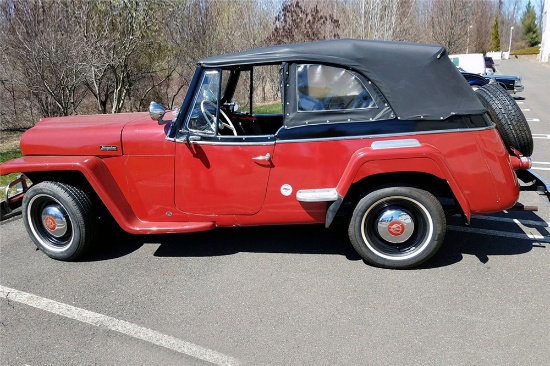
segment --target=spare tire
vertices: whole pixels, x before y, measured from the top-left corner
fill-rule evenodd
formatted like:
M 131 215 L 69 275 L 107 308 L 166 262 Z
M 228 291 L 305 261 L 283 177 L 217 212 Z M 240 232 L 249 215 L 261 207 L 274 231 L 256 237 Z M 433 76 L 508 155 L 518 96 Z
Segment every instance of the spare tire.
M 533 152 L 533 139 L 530 128 L 523 113 L 515 101 L 501 85 L 497 84 L 487 84 L 475 91 L 482 104 L 484 105 L 492 119 L 496 125 L 498 131 L 508 150 L 513 153 L 512 147 L 520 152 L 524 156 L 531 156 Z

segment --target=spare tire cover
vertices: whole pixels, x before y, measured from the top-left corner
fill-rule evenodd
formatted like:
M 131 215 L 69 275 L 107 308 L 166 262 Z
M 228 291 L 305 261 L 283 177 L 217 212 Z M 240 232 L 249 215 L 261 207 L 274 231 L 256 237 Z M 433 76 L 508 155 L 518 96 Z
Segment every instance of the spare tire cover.
M 489 114 L 496 125 L 498 131 L 503 141 L 510 152 L 513 153 L 512 148 L 516 149 L 524 156 L 531 156 L 533 152 L 533 140 L 530 128 L 523 113 L 515 101 L 501 85 L 497 84 L 487 84 L 475 91 L 482 104 L 485 106 Z

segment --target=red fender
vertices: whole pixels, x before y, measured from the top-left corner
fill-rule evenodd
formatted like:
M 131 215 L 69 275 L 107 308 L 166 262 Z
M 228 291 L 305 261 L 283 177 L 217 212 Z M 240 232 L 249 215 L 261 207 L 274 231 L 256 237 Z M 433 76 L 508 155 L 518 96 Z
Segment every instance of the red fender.
M 122 229 L 130 233 L 140 234 L 157 233 L 179 233 L 209 230 L 215 228 L 215 223 L 211 222 L 146 222 L 139 219 L 135 214 L 106 165 L 100 158 L 93 156 L 26 156 L 0 164 L 0 175 L 18 172 L 67 171 L 77 171 L 82 173 Z
M 344 197 L 352 184 L 366 177 L 382 173 L 405 172 L 426 173 L 447 181 L 468 222 L 471 216 L 471 212 L 469 203 L 458 183 L 456 179 L 453 175 L 441 153 L 431 145 L 417 145 L 419 146 L 381 149 L 375 149 L 368 147 L 360 149 L 354 153 L 343 174 L 336 188 L 340 196 Z

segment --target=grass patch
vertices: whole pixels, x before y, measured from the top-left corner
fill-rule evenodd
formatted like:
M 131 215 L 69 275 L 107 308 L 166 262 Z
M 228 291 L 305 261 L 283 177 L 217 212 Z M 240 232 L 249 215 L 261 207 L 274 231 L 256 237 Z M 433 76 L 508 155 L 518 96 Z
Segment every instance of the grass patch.
M 2 131 L 0 135 L 2 144 L 0 147 L 0 163 L 6 162 L 6 161 L 18 158 L 22 156 L 19 146 L 19 140 L 22 133 L 21 131 Z M 0 176 L 0 187 L 5 187 L 11 182 L 16 179 L 19 173 L 12 173 L 4 176 Z M 4 192 L 2 188 L 0 199 L 1 202 L 4 198 Z
M 18 158 L 22 156 L 21 151 L 18 149 L 14 149 L 16 150 L 11 150 L 3 152 L 0 152 L 0 163 L 2 163 L 6 161 Z
M 19 149 L 15 149 L 17 150 L 12 150 L 4 152 L 0 152 L 0 163 L 17 158 L 22 156 L 22 155 Z M 4 187 L 6 186 L 11 182 L 16 179 L 19 174 L 20 173 L 11 173 L 11 174 L 0 176 L 0 187 Z M 0 200 L 0 201 L 4 200 L 3 194 L 4 194 L 3 190 L 2 189 L 2 194 Z
M 254 106 L 253 110 L 253 114 L 282 114 L 282 104 L 279 102 L 275 102 L 277 103 L 262 105 Z
M 540 46 L 534 46 L 536 47 L 531 47 L 513 51 L 509 54 L 514 55 L 538 55 L 540 51 Z

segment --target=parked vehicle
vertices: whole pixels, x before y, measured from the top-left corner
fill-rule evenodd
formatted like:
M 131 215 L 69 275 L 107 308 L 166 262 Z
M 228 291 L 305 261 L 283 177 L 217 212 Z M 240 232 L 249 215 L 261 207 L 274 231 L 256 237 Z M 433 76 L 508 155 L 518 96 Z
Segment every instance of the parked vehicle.
M 475 93 L 448 57 L 443 46 L 393 42 L 353 40 L 336 40 L 262 48 L 200 60 L 179 112 L 168 112 L 152 101 L 149 113 L 44 118 L 22 136 L 21 147 L 24 156 L 0 165 L 0 174 L 23 172 L 33 184 L 14 197 L 7 197 L 4 207 L 9 211 L 22 202 L 23 222 L 33 242 L 47 255 L 58 260 L 74 260 L 93 248 L 100 212 L 107 211 L 125 231 L 136 234 L 197 232 L 222 227 L 261 225 L 319 224 L 331 225 L 336 218 L 344 218 L 352 246 L 369 264 L 391 268 L 410 268 L 424 263 L 440 248 L 446 233 L 446 215 L 460 214 L 468 223 L 472 215 L 492 213 L 514 207 L 521 189 L 518 178 L 547 193 L 545 183 L 529 170 L 533 141 L 525 118 L 511 97 L 497 85 L 485 85 Z M 256 102 L 268 93 L 276 100 L 270 112 Z
M 463 69 L 467 72 L 475 74 L 484 75 L 486 74 L 485 60 L 483 54 L 479 53 L 471 53 L 467 54 L 457 54 L 449 55 L 449 57 L 453 62 L 455 66 Z
M 470 73 L 459 67 L 458 69 L 461 73 L 462 75 L 467 81 L 474 91 L 481 87 L 485 85 L 489 84 L 489 80 L 479 74 Z
M 510 94 L 515 94 L 524 91 L 524 86 L 522 83 L 522 78 L 519 76 L 504 75 L 494 74 L 489 74 L 484 77 L 489 80 L 489 82 L 493 81 L 499 84 L 505 88 Z
M 500 75 L 495 74 L 487 75 L 482 76 L 478 74 L 469 73 L 460 67 L 459 70 L 471 86 L 475 90 L 480 87 L 489 83 L 495 83 L 500 85 L 511 94 L 515 94 L 523 91 L 524 87 L 522 83 L 522 78 L 518 76 Z
M 489 69 L 494 73 L 496 72 L 496 70 L 493 58 L 491 57 L 485 56 L 484 58 L 485 64 L 485 68 L 486 70 Z

